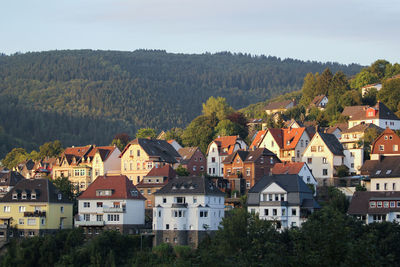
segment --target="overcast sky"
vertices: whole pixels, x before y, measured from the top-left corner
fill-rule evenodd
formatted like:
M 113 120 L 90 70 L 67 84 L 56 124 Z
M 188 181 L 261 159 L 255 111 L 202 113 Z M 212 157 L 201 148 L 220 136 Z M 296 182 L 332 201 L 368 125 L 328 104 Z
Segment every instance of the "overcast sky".
M 400 62 L 400 0 L 394 0 L 300 0 L 160 0 L 127 1 L 113 0 L 25 0 L 5 0 L 1 2 L 0 23 L 0 52 L 8 54 L 19 52 L 70 49 L 92 49 L 132 51 L 138 49 L 164 49 L 169 52 L 196 53 L 226 51 L 268 55 L 306 60 L 331 61 L 342 63 L 357 63 L 368 65 L 378 59 L 385 59 L 393 63 Z

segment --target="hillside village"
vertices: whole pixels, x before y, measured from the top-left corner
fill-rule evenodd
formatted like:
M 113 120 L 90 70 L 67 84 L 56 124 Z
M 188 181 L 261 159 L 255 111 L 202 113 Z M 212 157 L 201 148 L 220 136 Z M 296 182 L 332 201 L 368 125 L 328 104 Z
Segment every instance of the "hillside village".
M 280 101 L 271 101 L 263 106 L 262 111 L 243 113 L 232 110 L 222 98 L 211 98 L 203 106 L 203 115 L 195 119 L 183 133 L 177 128 L 156 135 L 153 129 L 145 129 L 133 140 L 120 136 L 107 146 L 89 145 L 65 147 L 57 156 L 23 160 L 8 169 L 4 167 L 0 174 L 0 241 L 3 245 L 14 239 L 41 236 L 64 229 L 81 228 L 88 239 L 108 230 L 118 231 L 122 234 L 150 236 L 155 247 L 165 243 L 175 246 L 182 245 L 197 248 L 207 236 L 213 236 L 221 227 L 221 222 L 235 209 L 244 208 L 259 219 L 271 222 L 277 232 L 300 228 L 312 214 L 320 210 L 329 199 L 328 191 L 335 187 L 350 201 L 347 214 L 365 225 L 383 221 L 400 222 L 400 135 L 399 111 L 393 111 L 394 103 L 376 98 L 393 83 L 400 84 L 400 77 L 395 75 L 379 83 L 366 84 L 356 90 L 344 89 L 347 98 L 357 91 L 361 100 L 342 100 L 342 92 L 328 89 L 316 90 L 306 98 L 308 74 L 300 95 L 290 94 Z M 332 83 L 338 82 L 340 73 L 330 78 Z M 208 123 L 213 123 L 214 131 L 209 134 Z M 10 162 L 10 155 L 4 162 Z M 318 79 L 328 74 L 324 72 Z

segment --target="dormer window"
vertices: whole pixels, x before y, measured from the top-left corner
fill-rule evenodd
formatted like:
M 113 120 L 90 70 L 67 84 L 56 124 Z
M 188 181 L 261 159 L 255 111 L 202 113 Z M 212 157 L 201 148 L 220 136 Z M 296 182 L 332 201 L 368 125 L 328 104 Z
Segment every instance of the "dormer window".
M 390 174 L 392 170 L 388 170 L 387 169 L 386 174 Z
M 22 199 L 27 199 L 27 194 L 25 193 L 22 194 Z
M 111 189 L 106 189 L 104 190 L 96 190 L 96 196 L 111 196 L 113 192 L 113 190 Z
M 131 195 L 131 196 L 136 197 L 138 196 L 138 191 L 136 190 L 132 190 L 130 191 Z
M 31 199 L 36 199 L 36 194 L 32 194 L 31 197 Z
M 18 199 L 18 197 L 17 193 L 15 193 L 12 195 L 12 199 Z
M 387 140 L 388 140 L 388 136 L 385 136 L 384 139 Z
M 59 193 L 58 196 L 58 200 L 62 200 L 62 194 Z
M 379 175 L 381 172 L 381 170 L 377 170 L 376 173 L 376 175 Z

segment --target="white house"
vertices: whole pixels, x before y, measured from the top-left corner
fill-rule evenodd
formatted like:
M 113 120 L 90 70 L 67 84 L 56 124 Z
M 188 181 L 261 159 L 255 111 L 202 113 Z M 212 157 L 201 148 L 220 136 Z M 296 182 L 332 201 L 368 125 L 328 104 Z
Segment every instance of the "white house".
M 119 149 L 115 146 L 103 146 L 99 147 L 95 147 L 89 154 L 93 154 L 92 165 L 92 183 L 98 176 L 102 176 L 111 173 L 120 173 L 121 169 L 121 159 L 118 157 L 121 153 Z
M 310 107 L 312 107 L 314 106 L 321 110 L 323 110 L 325 109 L 327 104 L 328 104 L 328 97 L 327 99 L 326 95 L 317 95 L 312 101 L 310 105 Z
M 208 179 L 204 177 L 176 177 L 168 182 L 164 187 L 155 193 L 155 206 L 153 209 L 153 229 L 155 232 L 155 245 L 162 243 L 169 243 L 172 245 L 189 245 L 196 248 L 199 242 L 208 232 L 217 230 L 224 215 L 224 194 Z
M 209 144 L 207 151 L 207 174 L 211 176 L 217 176 L 222 177 L 224 173 L 223 168 L 223 162 L 226 157 L 239 149 L 247 149 L 247 145 L 240 137 L 236 136 L 226 136 L 222 137 L 218 137 Z
M 375 89 L 378 91 L 380 91 L 382 88 L 382 84 L 380 83 L 376 83 L 374 84 L 370 84 L 365 86 L 361 88 L 362 92 L 362 97 L 364 97 L 370 90 Z
M 336 137 L 332 134 L 316 132 L 303 154 L 303 162 L 306 162 L 311 170 L 319 185 L 335 185 L 337 181 L 333 178 L 336 174 L 336 168 L 340 166 L 344 165 L 344 159 L 343 148 Z
M 285 228 L 298 227 L 303 223 L 314 210 L 319 208 L 318 203 L 314 200 L 312 190 L 302 181 L 304 180 L 297 175 L 289 174 L 278 175 L 264 176 L 249 192 L 247 202 L 249 212 L 257 214 L 261 220 L 262 219 L 271 221 L 275 223 L 278 230 Z
M 126 234 L 132 234 L 137 233 L 139 229 L 143 227 L 145 223 L 145 199 L 136 188 L 128 177 L 121 175 L 114 176 L 110 175 L 100 176 L 78 197 L 78 213 L 75 222 L 75 227 L 83 227 L 87 235 L 96 234 L 104 230 L 116 230 Z
M 376 160 L 366 160 L 361 169 L 361 174 L 365 177 L 363 181 L 368 191 L 400 191 L 400 156 L 390 156 L 386 157 L 381 155 L 381 158 Z

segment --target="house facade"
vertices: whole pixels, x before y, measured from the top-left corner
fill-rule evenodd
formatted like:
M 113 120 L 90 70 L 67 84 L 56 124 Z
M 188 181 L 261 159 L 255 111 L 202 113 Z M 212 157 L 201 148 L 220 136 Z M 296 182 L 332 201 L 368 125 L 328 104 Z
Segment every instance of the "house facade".
M 186 148 L 182 148 L 178 151 L 181 156 L 181 160 L 180 165 L 188 170 L 191 176 L 199 176 L 207 172 L 207 159 L 198 147 L 184 147 Z
M 282 175 L 272 175 L 263 177 L 249 192 L 247 201 L 248 211 L 258 215 L 260 219 L 268 220 L 273 222 L 278 230 L 294 227 L 299 227 L 306 221 L 308 217 L 314 210 L 319 208 L 318 203 L 314 200 L 312 190 L 302 181 L 304 180 L 297 175 L 284 174 Z
M 167 185 L 155 193 L 155 206 L 153 210 L 153 230 L 155 234 L 154 244 L 158 245 L 162 243 L 168 243 L 172 245 L 188 245 L 192 247 L 197 247 L 200 241 L 208 234 L 212 234 L 217 230 L 224 215 L 224 194 L 208 179 L 204 177 L 177 177 L 169 181 Z
M 119 173 L 121 166 L 121 160 L 119 156 L 121 152 L 116 146 L 102 146 L 94 148 L 89 154 L 92 158 L 92 177 L 91 181 L 93 182 L 98 176 L 102 176 L 111 173 Z
M 121 173 L 129 178 L 136 185 L 148 174 L 153 167 L 162 167 L 168 164 L 172 166 L 178 163 L 181 159 L 181 157 L 177 151 L 168 142 L 164 140 L 139 138 L 132 141 L 126 146 L 120 155 L 121 161 Z
M 19 172 L 13 171 L 6 171 L 2 170 L 4 171 L 0 171 L 0 197 L 2 197 L 7 193 L 20 181 L 25 179 Z
M 374 141 L 371 145 L 371 155 L 370 153 L 371 160 L 376 160 L 380 158 L 382 156 L 400 156 L 400 149 L 399 151 L 400 143 L 400 138 L 394 131 L 389 128 L 386 128 Z
M 328 104 L 328 97 L 327 99 L 326 95 L 317 95 L 312 101 L 310 105 L 310 107 L 316 107 L 321 110 L 323 110 L 325 109 L 327 104 Z
M 316 195 L 317 185 L 318 184 L 311 171 L 306 162 L 284 162 L 282 163 L 276 163 L 271 170 L 271 173 L 275 175 L 291 174 L 295 174 L 302 178 L 304 183 L 313 185 L 314 190 L 314 195 Z
M 60 191 L 47 179 L 23 179 L 14 186 L 4 197 L 0 199 L 0 223 L 2 226 L 0 229 L 0 238 L 5 239 L 12 237 L 30 237 L 53 233 L 61 229 L 71 229 L 73 226 L 72 222 L 73 216 L 73 203 L 64 197 Z
M 343 148 L 336 137 L 332 134 L 317 132 L 313 137 L 303 154 L 303 162 L 306 162 L 312 172 L 318 183 L 318 185 L 324 186 L 331 185 L 335 185 L 338 183 L 338 179 L 336 179 L 336 168 L 340 166 L 344 165 L 344 159 Z
M 249 190 L 264 176 L 270 174 L 272 168 L 276 163 L 281 162 L 277 156 L 266 148 L 258 148 L 251 151 L 239 150 L 230 155 L 223 161 L 224 167 L 224 178 L 228 180 L 228 188 L 232 191 L 237 191 L 241 194 L 243 194 Z
M 92 235 L 97 234 L 105 230 L 115 230 L 125 234 L 136 234 L 140 228 L 144 227 L 145 221 L 145 199 L 127 177 L 123 175 L 107 175 L 97 177 L 95 181 L 78 197 L 78 213 L 75 220 L 75 227 L 82 227 L 87 235 Z
M 209 144 L 207 151 L 207 174 L 211 176 L 217 176 L 222 177 L 224 173 L 224 167 L 222 163 L 227 156 L 240 149 L 247 149 L 247 145 L 240 137 L 236 136 L 226 136 L 222 137 L 218 137 Z
M 364 177 L 364 184 L 368 191 L 400 191 L 400 156 L 391 156 L 389 157 L 381 156 L 381 158 L 377 160 L 366 160 L 361 169 L 361 173 Z

